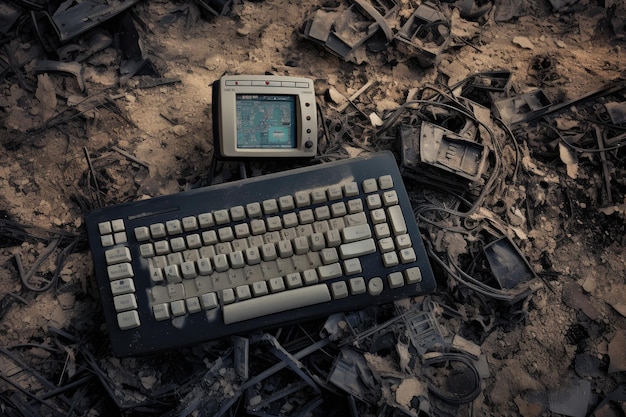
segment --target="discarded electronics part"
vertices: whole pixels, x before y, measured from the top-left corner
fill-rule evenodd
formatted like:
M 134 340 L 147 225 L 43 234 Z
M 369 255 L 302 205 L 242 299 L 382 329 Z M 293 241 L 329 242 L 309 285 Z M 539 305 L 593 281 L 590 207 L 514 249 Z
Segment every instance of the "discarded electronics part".
M 529 281 L 536 276 L 531 266 L 523 255 L 518 247 L 509 237 L 505 236 L 484 246 L 483 250 L 490 266 L 491 271 L 494 277 L 502 289 L 510 289 L 515 288 L 518 284 Z
M 482 144 L 468 140 L 452 132 L 437 125 L 425 121 L 421 123 L 420 132 L 420 162 L 454 173 L 471 181 L 479 181 L 485 168 L 488 154 L 488 148 Z
M 36 60 L 34 67 L 35 73 L 60 72 L 73 74 L 77 81 L 80 89 L 83 93 L 85 90 L 85 85 L 83 75 L 83 66 L 77 62 L 66 62 L 46 60 Z
M 63 43 L 89 30 L 114 17 L 138 3 L 139 0 L 112 0 L 104 1 L 84 0 L 86 1 L 72 3 L 72 6 L 56 12 L 51 15 L 47 12 L 41 12 L 41 16 L 49 20 L 55 30 L 60 42 Z
M 227 14 L 231 10 L 232 6 L 232 0 L 195 0 L 195 2 L 205 10 L 215 16 L 223 16 Z
M 249 354 L 249 339 L 244 337 L 237 336 L 233 336 L 232 338 L 234 349 L 234 364 L 235 370 L 238 376 L 245 380 L 249 378 L 249 368 L 248 364 Z
M 422 361 L 422 368 L 423 372 L 427 368 L 439 368 L 435 365 L 445 364 L 448 371 L 445 383 L 446 391 L 432 382 L 427 385 L 430 393 L 444 401 L 451 404 L 458 405 L 469 403 L 479 396 L 481 392 L 481 380 L 478 371 L 471 360 L 465 355 L 457 353 L 440 353 L 442 354 L 431 355 Z M 460 369 L 452 367 L 453 363 L 461 364 L 469 371 L 470 375 Z M 471 375 L 471 383 L 468 379 Z
M 346 347 L 341 349 L 340 355 L 335 359 L 327 381 L 362 401 L 371 404 L 379 403 L 380 389 L 362 353 L 357 352 L 350 348 Z
M 445 190 L 458 195 L 464 194 L 468 189 L 468 182 L 460 178 L 456 175 L 436 168 L 431 166 L 422 164 L 420 160 L 420 127 L 412 125 L 402 124 L 398 130 L 399 139 L 397 145 L 399 149 L 400 159 L 400 170 L 403 177 L 408 180 L 423 183 L 440 190 Z
M 599 89 L 572 100 L 548 106 L 536 111 L 528 113 L 514 122 L 511 122 L 511 125 L 530 122 L 542 117 L 558 112 L 575 104 L 580 104 L 621 91 L 626 89 L 626 81 L 620 81 L 611 83 L 604 86 Z M 496 110 L 499 110 L 496 102 Z
M 538 89 L 528 93 L 513 97 L 497 101 L 494 104 L 499 117 L 508 125 L 512 125 L 526 121 L 536 115 L 541 114 L 552 105 L 552 104 L 543 91 Z
M 346 61 L 356 61 L 355 54 L 356 50 L 375 34 L 377 28 L 371 29 L 371 21 L 364 16 L 359 8 L 354 4 L 341 13 L 337 12 L 328 12 L 321 9 L 317 10 L 312 20 L 307 21 L 305 25 L 304 34 L 310 40 L 324 47 L 332 53 Z
M 626 123 L 626 102 L 607 102 L 604 106 L 609 116 L 612 123 L 618 125 Z
M 550 0 L 551 6 L 552 4 L 553 11 L 558 12 L 566 12 L 580 0 Z
M 495 96 L 505 93 L 508 89 L 513 74 L 509 71 L 492 71 L 474 74 L 451 87 L 454 95 L 458 97 L 462 97 L 486 107 L 491 107 Z
M 384 33 L 387 40 L 389 43 L 393 38 L 393 33 L 391 28 L 386 19 L 391 15 L 395 15 L 398 9 L 398 7 L 394 2 L 394 6 L 383 16 L 368 0 L 352 0 L 357 4 L 374 19 L 376 23 Z
M 398 11 L 398 7 L 394 0 L 389 0 L 387 5 L 380 1 L 376 2 L 378 8 L 374 6 L 367 0 L 356 0 L 345 11 L 328 11 L 321 9 L 316 10 L 314 16 L 306 21 L 303 30 L 304 37 L 325 48 L 345 61 L 360 63 L 357 57 L 357 50 L 373 37 L 380 28 L 388 42 L 394 37 L 389 21 L 394 19 Z
M 420 66 L 427 67 L 437 64 L 440 59 L 440 55 L 450 43 L 451 37 L 450 24 L 446 19 L 444 15 L 436 9 L 425 4 L 421 4 L 397 33 L 395 37 L 397 49 L 405 54 L 416 58 Z
M 422 356 L 429 352 L 438 352 L 447 351 L 449 347 L 449 343 L 445 340 L 442 329 L 433 312 L 433 303 L 428 297 L 421 303 L 417 303 L 412 305 L 410 310 L 401 315 L 405 325 L 406 331 L 413 346 L 417 351 L 420 356 Z

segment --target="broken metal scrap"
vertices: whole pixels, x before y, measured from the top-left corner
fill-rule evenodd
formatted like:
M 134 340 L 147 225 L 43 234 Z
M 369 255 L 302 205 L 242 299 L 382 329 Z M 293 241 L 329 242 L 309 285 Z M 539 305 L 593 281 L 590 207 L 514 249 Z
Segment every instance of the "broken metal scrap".
M 427 4 L 421 4 L 404 24 L 395 36 L 397 49 L 409 56 L 414 56 L 422 67 L 426 67 L 436 64 L 440 58 L 440 54 L 444 51 L 450 42 L 451 38 L 450 24 L 442 13 L 435 8 Z
M 360 63 L 361 59 L 357 55 L 358 49 L 376 34 L 378 29 L 382 29 L 388 43 L 392 34 L 390 26 L 387 21 L 395 16 L 399 7 L 392 0 L 386 8 L 383 2 L 378 2 L 379 8 L 373 6 L 365 0 L 356 0 L 347 9 L 342 12 L 335 10 L 329 11 L 322 9 L 318 9 L 310 20 L 306 21 L 303 30 L 303 36 L 315 43 L 324 47 L 332 53 L 347 61 Z

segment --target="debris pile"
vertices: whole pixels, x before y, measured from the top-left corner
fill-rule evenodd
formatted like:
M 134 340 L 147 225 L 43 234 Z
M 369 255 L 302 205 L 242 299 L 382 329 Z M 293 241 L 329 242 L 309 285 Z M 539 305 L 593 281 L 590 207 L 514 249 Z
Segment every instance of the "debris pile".
M 508 415 L 623 416 L 626 399 L 626 286 L 623 281 L 626 207 L 626 85 L 623 71 L 624 5 L 616 1 L 547 1 L 540 4 L 554 13 L 550 31 L 579 26 L 582 39 L 588 24 L 605 23 L 607 41 L 614 43 L 617 63 L 601 64 L 623 78 L 603 80 L 604 88 L 567 90 L 572 72 L 555 51 L 536 53 L 541 37 L 509 32 L 515 23 L 524 24 L 531 1 L 331 1 L 307 11 L 282 1 L 278 6 L 301 12 L 292 22 L 276 24 L 273 2 L 195 0 L 184 4 L 96 1 L 43 3 L 0 0 L 0 118 L 11 135 L 0 142 L 16 161 L 3 162 L 8 177 L 0 179 L 7 210 L 0 212 L 0 280 L 9 283 L 0 301 L 0 406 L 7 416 L 61 415 L 256 416 L 433 416 Z M 438 290 L 427 296 L 191 347 L 153 357 L 117 359 L 111 356 L 93 284 L 88 252 L 80 218 L 90 208 L 207 184 L 203 175 L 207 128 L 204 104 L 198 126 L 184 125 L 193 101 L 183 96 L 180 106 L 159 108 L 156 117 L 168 127 L 152 135 L 132 112 L 135 101 L 159 98 L 140 91 L 157 88 L 169 103 L 195 70 L 207 86 L 224 71 L 245 71 L 254 63 L 260 72 L 292 74 L 318 62 L 316 86 L 320 110 L 319 163 L 388 148 L 396 155 L 438 279 Z M 189 64 L 176 74 L 157 47 L 146 48 L 145 37 L 178 25 L 185 28 L 177 46 L 181 48 L 201 39 L 226 57 L 219 30 L 232 27 L 234 51 L 244 51 L 237 59 L 175 56 Z M 24 167 L 39 164 L 38 153 L 52 143 L 57 156 L 67 154 L 57 184 L 30 178 Z M 504 26 L 508 48 L 523 52 L 509 65 L 490 65 L 487 40 L 495 22 Z M 29 225 L 9 196 L 26 196 L 36 201 L 28 212 L 52 228 Z M 69 195 L 63 206 L 38 196 L 50 188 Z M 255 175 L 281 168 L 274 162 L 249 165 Z M 293 31 L 293 45 L 271 44 L 267 39 Z M 235 176 L 224 163 L 219 180 Z M 562 38 L 554 40 L 555 50 L 567 48 Z M 462 52 L 475 54 L 461 63 Z

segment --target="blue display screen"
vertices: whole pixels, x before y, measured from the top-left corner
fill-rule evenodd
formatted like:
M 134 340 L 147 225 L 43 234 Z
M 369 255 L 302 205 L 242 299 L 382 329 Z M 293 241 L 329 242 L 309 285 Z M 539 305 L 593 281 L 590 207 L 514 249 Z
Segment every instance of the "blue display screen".
M 272 149 L 279 148 L 296 148 L 297 144 L 296 133 L 296 97 L 292 95 L 236 94 L 236 100 L 237 148 L 244 148 Z

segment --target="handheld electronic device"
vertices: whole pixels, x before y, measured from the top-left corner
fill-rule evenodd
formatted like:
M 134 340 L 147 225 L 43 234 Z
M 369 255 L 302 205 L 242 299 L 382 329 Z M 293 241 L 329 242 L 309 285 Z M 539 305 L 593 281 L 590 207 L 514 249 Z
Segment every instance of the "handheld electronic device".
M 269 158 L 285 157 L 290 158 L 309 158 L 316 155 L 317 147 L 317 121 L 315 95 L 313 81 L 307 78 L 269 75 L 226 75 L 213 83 L 213 126 L 214 138 L 217 142 L 217 156 L 224 159 Z

